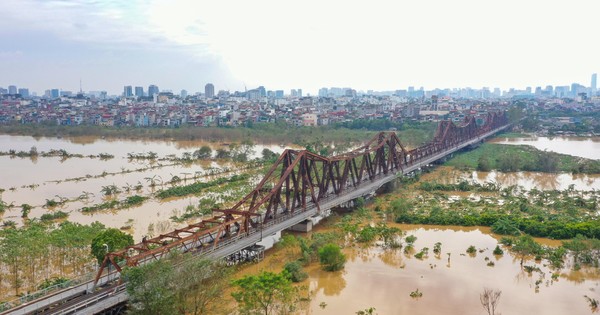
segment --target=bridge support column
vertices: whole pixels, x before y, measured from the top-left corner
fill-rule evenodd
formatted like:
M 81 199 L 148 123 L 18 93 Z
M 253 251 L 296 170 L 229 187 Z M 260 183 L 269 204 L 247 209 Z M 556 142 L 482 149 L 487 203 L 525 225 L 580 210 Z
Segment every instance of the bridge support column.
M 305 232 L 305 233 L 308 232 L 312 231 L 313 226 L 313 222 L 310 220 L 306 220 L 290 227 L 289 229 L 290 231 Z

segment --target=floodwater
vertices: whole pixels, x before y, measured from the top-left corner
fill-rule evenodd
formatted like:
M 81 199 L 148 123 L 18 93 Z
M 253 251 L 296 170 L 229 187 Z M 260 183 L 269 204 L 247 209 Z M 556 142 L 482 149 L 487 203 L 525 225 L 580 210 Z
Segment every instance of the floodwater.
M 499 137 L 491 141 L 495 143 L 519 145 L 530 145 L 540 150 L 546 150 L 564 154 L 582 157 L 592 159 L 600 159 L 600 137 L 541 137 L 519 138 L 505 138 Z
M 486 314 L 479 301 L 479 294 L 486 288 L 503 291 L 496 311 L 503 314 L 542 314 L 546 315 L 587 314 L 592 313 L 583 295 L 598 299 L 599 280 L 597 272 L 572 272 L 570 266 L 565 266 L 556 280 L 551 279 L 553 271 L 546 267 L 547 261 L 536 262 L 530 259 L 523 264 L 539 267 L 542 272 L 534 272 L 530 275 L 522 270 L 519 263 L 520 259 L 513 256 L 504 247 L 504 256 L 495 257 L 492 252 L 498 242 L 497 237 L 476 228 L 450 227 L 424 227 L 401 225 L 402 230 L 417 237 L 414 248 L 418 251 L 424 247 L 430 248 L 428 257 L 420 260 L 399 250 L 387 250 L 377 247 L 363 248 L 353 247 L 346 250 L 348 261 L 343 271 L 330 273 L 309 267 L 308 285 L 313 295 L 306 314 L 352 314 L 373 306 L 378 314 L 446 314 L 451 315 Z M 438 258 L 431 252 L 436 241 L 442 243 L 442 253 Z M 473 256 L 466 254 L 466 248 L 471 245 L 482 251 Z M 421 298 L 410 298 L 410 293 L 418 289 L 423 294 Z M 495 266 L 487 266 L 490 260 Z M 537 280 L 541 281 L 536 289 Z
M 556 174 L 552 173 L 530 172 L 514 172 L 506 173 L 494 171 L 486 172 L 481 172 L 477 171 L 467 172 L 446 166 L 438 166 L 435 170 L 422 176 L 422 180 L 427 181 L 433 181 L 446 184 L 455 183 L 461 180 L 467 180 L 481 184 L 490 183 L 495 183 L 504 188 L 511 186 L 520 186 L 527 190 L 535 188 L 539 190 L 563 190 L 567 189 L 572 185 L 575 190 L 581 190 L 588 191 L 600 189 L 600 174 L 580 174 L 560 173 Z
M 0 221 L 11 220 L 22 225 L 20 204 L 28 204 L 34 206 L 28 217 L 33 218 L 39 217 L 43 214 L 58 210 L 69 213 L 68 220 L 85 224 L 98 221 L 110 227 L 120 228 L 126 226 L 131 226 L 134 239 L 138 240 L 148 233 L 148 228 L 151 224 L 159 228 L 158 233 L 163 229 L 168 230 L 178 227 L 169 218 L 189 205 L 197 205 L 202 196 L 195 196 L 167 200 L 149 199 L 141 205 L 126 209 L 110 211 L 102 211 L 91 214 L 80 213 L 81 207 L 97 205 L 109 199 L 101 193 L 103 186 L 116 185 L 122 192 L 115 197 L 120 201 L 131 195 L 149 196 L 156 190 L 170 187 L 169 181 L 175 176 L 187 180 L 177 185 L 192 183 L 191 177 L 198 176 L 200 181 L 209 181 L 221 176 L 229 176 L 245 171 L 245 166 L 227 161 L 205 160 L 185 164 L 169 161 L 129 160 L 128 153 L 136 154 L 154 152 L 161 158 L 171 155 L 180 157 L 186 152 L 192 152 L 205 144 L 214 149 L 227 148 L 226 144 L 210 143 L 199 141 L 159 141 L 102 139 L 90 137 L 64 138 L 35 138 L 27 136 L 0 135 L 0 151 L 29 151 L 34 145 L 38 152 L 63 149 L 71 154 L 96 155 L 103 153 L 113 154 L 114 158 L 106 160 L 87 158 L 72 158 L 64 159 L 57 157 L 22 158 L 6 156 L 0 156 L 0 188 L 5 190 L 0 195 L 0 201 L 16 206 L 0 215 Z M 260 157 L 263 149 L 267 148 L 279 154 L 285 149 L 281 145 L 256 144 L 250 158 Z M 53 209 L 43 207 L 47 200 L 68 199 L 72 201 Z M 143 186 L 138 192 L 132 189 L 136 185 Z M 86 199 L 77 199 L 85 193 Z M 151 187 L 151 182 L 157 183 L 155 187 Z

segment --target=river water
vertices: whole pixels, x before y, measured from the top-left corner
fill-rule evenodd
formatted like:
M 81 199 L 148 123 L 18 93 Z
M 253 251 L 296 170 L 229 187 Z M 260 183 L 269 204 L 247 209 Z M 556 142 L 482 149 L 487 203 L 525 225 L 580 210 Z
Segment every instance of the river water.
M 545 266 L 547 262 L 526 261 L 525 265 L 538 266 L 542 272 L 534 272 L 530 275 L 522 270 L 518 259 L 505 250 L 504 256 L 493 256 L 492 251 L 498 243 L 498 237 L 491 234 L 488 229 L 456 227 L 424 227 L 401 225 L 399 227 L 409 235 L 416 235 L 415 249 L 430 248 L 428 257 L 420 260 L 399 250 L 385 250 L 378 247 L 346 249 L 346 253 L 349 259 L 343 271 L 330 273 L 314 268 L 310 269 L 308 283 L 313 295 L 307 314 L 352 314 L 370 307 L 375 307 L 378 314 L 454 314 L 459 315 L 474 314 L 485 314 L 479 300 L 480 293 L 486 288 L 503 291 L 497 311 L 506 314 L 541 314 L 548 315 L 587 314 L 591 313 L 584 294 L 598 299 L 599 280 L 597 271 L 570 271 L 571 266 L 566 266 L 555 281 L 551 276 L 553 271 Z M 442 242 L 442 254 L 437 258 L 431 250 L 436 242 Z M 466 255 L 466 250 L 471 244 L 480 250 L 475 256 Z M 417 299 L 410 297 L 410 292 L 418 290 L 424 295 Z M 549 241 L 549 245 L 557 245 L 556 241 Z M 494 262 L 494 266 L 488 266 L 489 261 Z M 535 283 L 542 280 L 537 289 Z
M 564 154 L 578 156 L 591 159 L 600 159 L 600 137 L 539 137 L 517 138 L 507 138 L 499 137 L 491 141 L 495 143 L 519 145 L 530 145 L 540 150 L 546 150 Z
M 58 210 L 69 213 L 68 220 L 85 224 L 98 221 L 110 227 L 130 226 L 135 240 L 140 240 L 148 231 L 149 225 L 160 226 L 167 231 L 183 224 L 174 224 L 169 218 L 189 205 L 197 205 L 200 197 L 196 196 L 166 200 L 150 199 L 141 205 L 116 211 L 102 211 L 91 214 L 86 214 L 79 211 L 82 207 L 95 205 L 108 200 L 101 192 L 103 186 L 116 185 L 121 190 L 140 184 L 144 187 L 139 191 L 122 192 L 116 197 L 120 200 L 135 194 L 147 196 L 158 189 L 171 187 L 167 184 L 160 185 L 161 181 L 167 183 L 174 176 L 185 178 L 200 174 L 205 174 L 211 169 L 218 172 L 229 171 L 219 176 L 230 176 L 244 170 L 244 165 L 228 161 L 212 160 L 205 160 L 184 164 L 167 161 L 129 160 L 128 153 L 134 154 L 154 152 L 161 158 L 170 155 L 181 157 L 183 153 L 197 151 L 203 144 L 212 147 L 213 151 L 219 148 L 228 148 L 227 144 L 209 143 L 198 141 L 158 141 L 101 139 L 92 137 L 60 138 L 35 138 L 27 136 L 0 135 L 0 151 L 28 151 L 35 146 L 38 152 L 63 149 L 71 154 L 96 155 L 103 153 L 113 154 L 115 158 L 104 160 L 87 158 L 75 158 L 63 159 L 56 157 L 20 158 L 0 155 L 0 188 L 5 190 L 0 195 L 1 201 L 17 206 L 0 215 L 0 221 L 11 220 L 22 225 L 20 204 L 28 204 L 34 206 L 28 217 L 33 218 L 39 217 L 43 214 Z M 74 201 L 53 209 L 43 207 L 48 199 L 58 200 L 61 198 L 74 199 L 87 192 L 88 199 Z M 250 158 L 260 157 L 263 149 L 267 148 L 279 154 L 285 149 L 279 145 L 256 144 Z M 203 181 L 213 180 L 216 176 L 206 176 L 199 179 Z M 151 180 L 158 184 L 155 188 L 150 187 Z M 102 176 L 105 171 L 108 175 Z

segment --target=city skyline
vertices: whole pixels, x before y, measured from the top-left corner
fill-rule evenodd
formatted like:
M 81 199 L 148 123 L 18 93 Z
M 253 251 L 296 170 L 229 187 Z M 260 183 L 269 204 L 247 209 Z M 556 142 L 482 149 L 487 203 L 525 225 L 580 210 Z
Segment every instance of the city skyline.
M 79 91 L 81 79 L 85 91 L 105 90 L 112 94 L 122 94 L 124 86 L 148 86 L 154 84 L 165 90 L 203 91 L 206 84 L 213 83 L 216 91 L 253 89 L 262 85 L 274 90 L 303 89 L 306 94 L 316 95 L 321 87 L 350 87 L 354 89 L 381 91 L 414 88 L 518 88 L 569 85 L 574 82 L 590 87 L 590 74 L 600 72 L 600 47 L 593 44 L 593 38 L 598 32 L 594 23 L 595 1 L 560 1 L 565 5 L 511 1 L 494 2 L 484 7 L 471 0 L 422 2 L 404 1 L 398 2 L 378 1 L 365 5 L 353 2 L 316 2 L 288 3 L 269 1 L 259 3 L 237 2 L 200 3 L 189 1 L 134 1 L 124 4 L 115 2 L 8 0 L 0 24 L 0 57 L 5 67 L 0 78 L 0 87 L 14 85 L 41 94 L 48 89 Z

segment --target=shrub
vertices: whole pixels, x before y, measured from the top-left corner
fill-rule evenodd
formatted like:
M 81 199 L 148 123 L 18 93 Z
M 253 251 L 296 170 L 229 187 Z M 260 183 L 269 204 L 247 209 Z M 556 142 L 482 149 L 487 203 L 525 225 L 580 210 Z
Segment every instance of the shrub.
M 292 262 L 289 262 L 285 264 L 284 269 L 286 271 L 289 278 L 292 282 L 300 282 L 304 280 L 308 277 L 308 273 L 304 272 L 300 263 L 296 261 Z
M 319 259 L 322 266 L 324 270 L 329 271 L 334 271 L 341 270 L 344 266 L 346 259 L 345 255 L 342 253 L 340 248 L 338 245 L 331 243 L 324 245 L 324 246 L 318 250 Z

